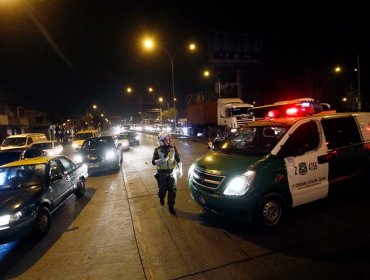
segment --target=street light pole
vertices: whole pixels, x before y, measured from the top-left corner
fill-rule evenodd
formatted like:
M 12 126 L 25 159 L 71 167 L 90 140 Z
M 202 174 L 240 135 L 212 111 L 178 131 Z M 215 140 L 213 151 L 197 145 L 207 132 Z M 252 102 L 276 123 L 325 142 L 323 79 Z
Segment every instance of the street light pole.
M 171 55 L 169 51 L 166 49 L 162 47 L 161 48 L 167 55 L 170 61 L 171 69 L 172 90 L 173 105 L 174 115 L 174 132 L 176 133 L 177 128 L 176 111 L 176 106 L 175 102 L 176 98 L 175 90 L 174 71 L 174 62 L 175 56 L 180 50 L 184 49 L 184 47 L 180 48 Z
M 182 47 L 176 50 L 175 52 L 171 53 L 165 48 L 161 46 L 159 48 L 163 50 L 166 54 L 168 57 L 170 61 L 171 71 L 172 91 L 173 104 L 174 114 L 174 122 L 175 134 L 177 129 L 176 110 L 176 96 L 175 90 L 174 69 L 174 61 L 176 54 L 180 52 L 181 50 L 186 48 L 186 47 Z M 154 48 L 154 41 L 150 38 L 146 38 L 143 40 L 143 44 L 144 48 L 150 50 Z M 188 45 L 188 49 L 192 51 L 196 49 L 196 45 L 192 43 Z
M 221 97 L 221 84 L 220 80 L 216 74 L 214 74 L 215 77 L 218 83 L 218 89 L 219 93 L 218 94 L 220 99 Z
M 358 89 L 357 87 L 358 93 L 358 97 L 357 95 L 358 100 L 357 104 L 358 106 L 358 110 L 360 113 L 361 109 L 361 98 L 360 81 L 360 57 L 361 56 L 357 55 L 357 83 Z
M 211 74 L 216 78 L 218 85 L 218 98 L 221 98 L 221 83 L 219 77 L 214 73 Z M 209 70 L 205 70 L 203 73 L 204 76 L 208 77 L 211 73 Z

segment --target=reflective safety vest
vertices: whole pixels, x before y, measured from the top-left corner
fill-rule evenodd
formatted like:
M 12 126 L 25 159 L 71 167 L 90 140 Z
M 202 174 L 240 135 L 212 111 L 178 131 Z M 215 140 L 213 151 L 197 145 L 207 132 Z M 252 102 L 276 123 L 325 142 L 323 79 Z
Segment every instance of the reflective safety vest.
M 173 147 L 169 149 L 168 156 L 167 154 L 168 160 L 158 165 L 157 166 L 157 170 L 171 170 L 175 168 L 176 167 L 175 152 L 175 148 Z M 159 158 L 164 158 L 164 154 L 160 148 L 157 148 L 157 153 L 158 151 Z

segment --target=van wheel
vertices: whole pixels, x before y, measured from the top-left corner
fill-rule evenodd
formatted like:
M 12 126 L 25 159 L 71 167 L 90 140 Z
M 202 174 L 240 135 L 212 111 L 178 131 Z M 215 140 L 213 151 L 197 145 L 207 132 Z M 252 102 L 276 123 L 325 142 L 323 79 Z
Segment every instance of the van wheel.
M 277 228 L 281 224 L 282 220 L 285 215 L 286 207 L 286 203 L 284 197 L 277 193 L 268 193 L 261 198 L 256 207 L 255 212 L 254 219 L 254 223 L 258 231 L 264 232 L 268 232 Z
M 40 239 L 44 237 L 48 232 L 50 230 L 51 222 L 51 215 L 49 210 L 47 207 L 43 206 L 38 210 L 35 222 L 33 228 L 32 234 L 35 238 Z

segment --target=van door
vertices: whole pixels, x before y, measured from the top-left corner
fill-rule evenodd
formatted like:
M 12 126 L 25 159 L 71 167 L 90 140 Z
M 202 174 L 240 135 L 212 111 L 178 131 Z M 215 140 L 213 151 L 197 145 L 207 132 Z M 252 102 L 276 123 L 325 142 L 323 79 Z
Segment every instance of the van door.
M 348 181 L 356 179 L 365 172 L 366 163 L 368 155 L 364 150 L 358 126 L 354 118 L 350 116 L 347 117 L 322 119 L 321 122 L 327 143 L 328 153 L 325 157 L 322 157 L 318 160 L 324 161 L 329 163 L 329 176 L 330 190 L 333 191 L 335 186 L 344 183 L 348 184 Z
M 308 120 L 305 122 L 300 124 L 292 133 L 283 145 L 279 153 L 284 158 L 287 172 L 289 187 L 292 198 L 292 207 L 293 207 L 326 197 L 328 193 L 328 163 L 318 163 L 318 157 L 326 154 L 326 146 L 321 136 L 318 124 L 312 120 Z

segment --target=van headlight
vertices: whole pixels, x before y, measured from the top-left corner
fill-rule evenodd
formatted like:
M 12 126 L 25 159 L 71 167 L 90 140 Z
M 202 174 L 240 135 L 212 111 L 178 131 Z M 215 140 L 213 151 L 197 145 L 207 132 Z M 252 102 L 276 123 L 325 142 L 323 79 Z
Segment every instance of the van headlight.
M 248 170 L 247 172 L 240 176 L 238 176 L 234 178 L 228 183 L 224 192 L 225 195 L 229 195 L 240 196 L 245 194 L 248 190 L 255 176 L 255 171 Z
M 110 150 L 108 151 L 106 151 L 105 158 L 107 160 L 112 160 L 116 158 L 116 155 L 114 151 Z

